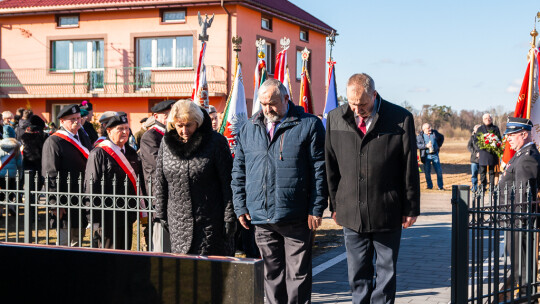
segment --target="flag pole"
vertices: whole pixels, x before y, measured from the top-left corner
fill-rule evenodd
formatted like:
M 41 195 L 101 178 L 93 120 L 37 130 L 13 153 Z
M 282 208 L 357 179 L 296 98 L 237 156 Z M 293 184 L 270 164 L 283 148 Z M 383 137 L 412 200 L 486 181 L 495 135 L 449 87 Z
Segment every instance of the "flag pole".
M 535 24 L 534 29 L 530 32 L 531 37 L 532 35 L 531 48 L 528 55 L 529 59 L 529 63 L 530 67 L 529 72 L 529 77 L 527 103 L 527 114 L 526 118 L 530 120 L 531 104 L 533 87 L 534 73 L 535 68 L 534 64 L 535 60 L 535 53 L 534 51 L 536 47 L 536 36 L 538 36 L 538 32 L 536 30 L 536 16 L 535 19 Z
M 328 64 L 329 62 L 329 68 L 331 64 L 332 66 L 333 61 L 332 52 L 336 39 L 337 34 L 338 35 L 335 31 L 333 29 L 328 37 L 328 41 L 330 46 L 329 59 Z M 328 93 L 329 83 L 329 79 L 328 78 L 326 85 L 326 92 L 325 97 Z M 330 79 L 330 74 L 329 77 Z
M 238 73 L 239 56 L 239 52 L 241 51 L 242 38 L 239 36 L 233 36 L 231 40 L 233 45 L 233 50 L 235 53 L 235 68 L 233 76 L 233 79 L 230 91 L 228 95 L 226 103 L 224 108 L 225 112 L 223 112 L 222 120 L 218 132 L 222 134 L 225 130 L 226 125 L 227 121 L 226 116 L 227 118 L 228 112 L 229 104 L 231 100 L 232 93 L 234 89 L 234 85 L 237 73 Z

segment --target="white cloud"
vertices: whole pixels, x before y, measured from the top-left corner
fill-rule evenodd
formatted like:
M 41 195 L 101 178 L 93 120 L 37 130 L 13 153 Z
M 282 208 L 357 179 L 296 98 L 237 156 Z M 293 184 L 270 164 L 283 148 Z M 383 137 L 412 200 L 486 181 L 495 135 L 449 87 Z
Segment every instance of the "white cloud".
M 521 79 L 516 79 L 506 88 L 506 92 L 509 93 L 519 93 L 521 87 L 522 81 Z

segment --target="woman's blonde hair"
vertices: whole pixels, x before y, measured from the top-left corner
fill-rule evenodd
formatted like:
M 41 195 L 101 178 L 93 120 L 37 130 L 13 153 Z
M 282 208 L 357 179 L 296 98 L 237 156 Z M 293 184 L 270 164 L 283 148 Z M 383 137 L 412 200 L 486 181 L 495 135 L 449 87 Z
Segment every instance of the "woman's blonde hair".
M 189 99 L 182 99 L 184 100 L 179 100 L 172 106 L 167 122 L 167 130 L 171 130 L 175 128 L 174 124 L 178 121 L 187 122 L 193 121 L 197 123 L 197 127 L 200 127 L 202 124 L 204 119 L 204 115 L 200 107 L 193 102 Z

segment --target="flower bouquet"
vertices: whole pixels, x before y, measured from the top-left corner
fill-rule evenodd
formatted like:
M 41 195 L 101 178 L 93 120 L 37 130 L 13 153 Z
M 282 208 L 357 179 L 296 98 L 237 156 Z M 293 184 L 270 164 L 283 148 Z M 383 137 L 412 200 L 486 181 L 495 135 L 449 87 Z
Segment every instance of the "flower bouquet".
M 504 151 L 504 144 L 502 140 L 496 135 L 490 132 L 491 133 L 479 133 L 477 137 L 478 139 L 478 147 L 481 149 L 497 155 L 500 159 Z

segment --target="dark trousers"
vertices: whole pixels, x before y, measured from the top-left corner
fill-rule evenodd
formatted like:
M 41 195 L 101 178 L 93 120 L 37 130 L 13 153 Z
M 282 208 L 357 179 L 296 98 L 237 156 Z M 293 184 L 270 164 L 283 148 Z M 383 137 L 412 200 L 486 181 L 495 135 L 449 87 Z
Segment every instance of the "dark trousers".
M 349 283 L 351 287 L 353 303 L 358 304 L 389 304 L 394 303 L 396 290 L 396 266 L 400 243 L 401 229 L 389 232 L 359 233 L 344 227 L 344 233 L 347 256 Z M 373 259 L 375 254 L 376 261 L 376 285 L 373 284 L 374 274 Z
M 266 300 L 269 304 L 280 303 L 311 303 L 312 277 L 312 254 L 311 231 L 308 227 L 307 221 L 293 223 L 255 225 L 255 238 L 264 262 L 264 281 Z
M 486 174 L 488 170 L 489 172 L 489 182 L 490 188 L 491 190 L 494 185 L 494 177 L 495 179 L 494 171 L 494 167 L 496 166 L 479 166 L 480 182 L 482 186 L 482 190 L 485 191 L 486 189 L 487 183 Z

